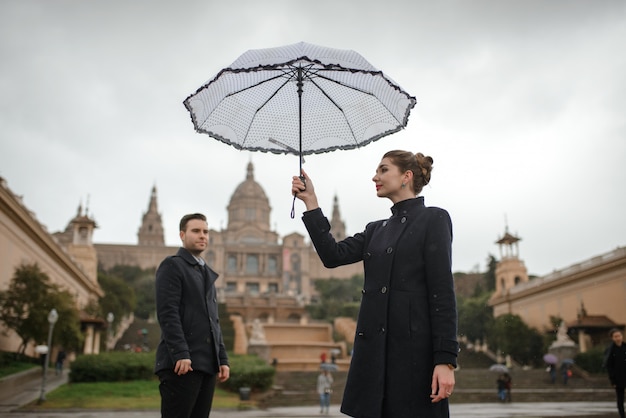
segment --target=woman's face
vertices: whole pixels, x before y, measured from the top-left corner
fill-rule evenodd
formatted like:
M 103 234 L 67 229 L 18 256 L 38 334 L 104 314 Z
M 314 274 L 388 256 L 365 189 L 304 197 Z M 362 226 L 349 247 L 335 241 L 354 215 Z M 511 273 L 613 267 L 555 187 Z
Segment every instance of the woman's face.
M 622 344 L 623 340 L 623 334 L 619 331 L 617 331 L 612 334 L 612 339 L 615 344 L 619 346 L 620 345 Z
M 394 164 L 389 158 L 383 158 L 380 163 L 372 180 L 374 181 L 378 198 L 379 197 L 386 197 L 395 202 L 398 199 L 393 199 L 411 186 L 408 184 L 407 174 L 401 172 L 398 166 Z M 405 188 L 401 188 L 403 183 L 405 184 Z

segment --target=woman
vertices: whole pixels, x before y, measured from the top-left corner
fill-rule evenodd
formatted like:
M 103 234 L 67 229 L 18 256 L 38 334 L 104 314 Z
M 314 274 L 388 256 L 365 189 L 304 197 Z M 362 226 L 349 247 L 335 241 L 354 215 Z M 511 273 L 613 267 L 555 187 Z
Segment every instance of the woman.
M 329 224 L 318 205 L 313 183 L 306 173 L 302 172 L 303 180 L 293 176 L 292 191 L 306 205 L 303 220 L 321 260 L 327 268 L 363 261 L 365 275 L 352 359 L 341 408 L 342 412 L 353 417 L 430 417 L 449 417 L 448 401 L 455 384 L 454 372 L 458 350 L 456 305 L 451 270 L 452 225 L 448 213 L 442 209 L 425 206 L 423 198 L 417 196 L 430 180 L 433 161 L 431 157 L 404 151 L 390 151 L 384 155 L 373 178 L 378 197 L 388 198 L 393 204 L 390 218 L 369 223 L 363 232 L 338 242 L 332 237 Z

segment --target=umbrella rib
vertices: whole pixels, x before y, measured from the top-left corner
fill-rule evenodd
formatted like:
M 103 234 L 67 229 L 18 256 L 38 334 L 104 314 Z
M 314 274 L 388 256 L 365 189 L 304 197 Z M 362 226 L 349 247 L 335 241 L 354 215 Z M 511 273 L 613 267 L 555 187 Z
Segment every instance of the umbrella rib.
M 352 137 L 355 145 L 358 149 L 359 144 L 353 129 L 341 106 L 332 99 L 312 78 L 309 78 L 310 82 L 316 87 L 317 87 L 320 92 L 339 110 L 346 123 L 349 128 Z M 324 76 L 323 78 L 327 79 Z M 337 84 L 344 85 L 339 83 Z M 333 81 L 335 80 L 330 80 Z
M 288 84 L 291 79 L 292 78 L 288 77 L 281 86 L 276 89 L 255 111 L 248 125 L 247 129 L 241 144 L 242 148 L 246 142 L 251 128 L 258 114 L 269 102 L 274 96 Z M 271 79 L 275 79 L 284 76 L 276 76 Z M 283 74 L 287 74 L 284 71 Z

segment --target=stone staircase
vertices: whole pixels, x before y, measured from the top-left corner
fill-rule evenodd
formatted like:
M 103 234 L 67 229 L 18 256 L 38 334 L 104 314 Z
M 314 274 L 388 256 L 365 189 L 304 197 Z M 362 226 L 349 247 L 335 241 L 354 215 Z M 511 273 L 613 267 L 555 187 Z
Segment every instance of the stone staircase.
M 511 371 L 513 382 L 512 392 L 512 402 L 548 402 L 589 401 L 605 401 L 614 402 L 615 393 L 608 383 L 608 378 L 604 375 L 592 375 L 586 378 L 580 377 L 571 377 L 565 386 L 559 379 L 555 384 L 551 384 L 548 373 L 541 369 L 525 370 L 520 370 Z M 273 389 L 263 394 L 253 394 L 253 399 L 263 408 L 285 406 L 317 405 L 319 400 L 316 390 L 316 381 L 318 372 L 280 372 L 276 373 Z M 497 402 L 496 389 L 496 380 L 499 374 L 484 369 L 461 369 L 456 372 L 456 387 L 453 395 L 450 400 L 451 403 L 486 403 Z M 339 404 L 342 398 L 347 372 L 334 372 L 333 376 L 334 380 L 331 403 Z
M 265 408 L 283 406 L 294 406 L 319 405 L 319 396 L 317 392 L 317 378 L 320 371 L 278 371 L 275 375 L 273 388 L 264 394 L 260 394 L 255 398 L 260 408 Z M 331 404 L 340 404 L 343 394 L 347 372 L 332 372 L 334 382 L 332 386 Z
M 123 335 L 118 338 L 115 345 L 115 350 L 121 351 L 125 350 L 125 346 L 133 348 L 136 347 L 142 348 L 145 344 L 150 351 L 155 350 L 160 340 L 160 329 L 159 324 L 153 321 L 149 321 L 135 317 L 133 323 L 128 326 Z M 144 338 L 143 330 L 147 331 Z

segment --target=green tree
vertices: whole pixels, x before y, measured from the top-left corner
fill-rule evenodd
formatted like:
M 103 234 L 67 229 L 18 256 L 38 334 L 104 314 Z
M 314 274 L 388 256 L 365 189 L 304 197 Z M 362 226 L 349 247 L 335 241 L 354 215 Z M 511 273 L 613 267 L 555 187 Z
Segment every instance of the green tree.
M 154 269 L 142 269 L 137 266 L 121 265 L 117 265 L 103 272 L 110 276 L 114 276 L 120 278 L 133 289 L 136 299 L 133 311 L 138 318 L 147 319 L 156 311 L 155 288 L 155 273 Z
M 23 264 L 17 267 L 13 278 L 8 287 L 5 291 L 0 292 L 0 321 L 4 323 L 7 328 L 13 330 L 22 340 L 17 352 L 23 355 L 27 346 L 31 341 L 37 344 L 46 344 L 49 326 L 47 318 L 51 309 L 56 309 L 59 315 L 59 319 L 55 326 L 55 331 L 53 335 L 53 342 L 64 345 L 67 349 L 76 349 L 82 340 L 79 315 L 75 302 L 71 294 L 50 283 L 49 277 L 41 270 L 37 264 Z
M 495 290 L 496 280 L 496 275 L 495 273 L 498 261 L 496 259 L 493 255 L 489 254 L 487 261 L 487 270 L 484 274 L 484 281 L 487 291 L 493 292 Z
M 489 337 L 492 345 L 505 354 L 511 355 L 513 359 L 523 364 L 532 365 L 541 364 L 543 351 L 543 339 L 541 334 L 536 330 L 530 327 L 524 322 L 520 316 L 512 314 L 505 314 L 496 318 L 493 323 Z
M 76 302 L 72 294 L 64 290 L 59 290 L 56 286 L 52 286 L 56 291 L 51 292 L 48 297 L 50 298 L 52 306 L 57 310 L 59 317 L 58 321 L 55 325 L 52 342 L 53 346 L 58 345 L 63 347 L 67 351 L 80 351 L 84 340 L 84 336 L 81 330 L 81 322 L 79 310 L 76 307 Z M 41 340 L 42 343 L 47 340 Z
M 481 295 L 469 298 L 459 298 L 458 303 L 458 322 L 459 334 L 467 337 L 469 341 L 473 342 L 478 339 L 482 340 L 488 335 L 493 319 L 493 308 L 488 305 L 488 301 L 490 296 L 490 292 L 483 292 Z
M 315 280 L 315 287 L 319 295 L 318 301 L 307 306 L 307 310 L 312 318 L 331 321 L 338 316 L 349 316 L 356 319 L 361 296 L 361 290 L 363 286 L 363 275 L 356 275 L 348 279 L 337 279 L 333 278 L 325 280 Z
M 154 274 L 150 276 L 144 276 L 134 282 L 134 289 L 137 295 L 137 304 L 134 312 L 137 317 L 144 319 L 148 319 L 156 313 L 156 296 L 155 279 Z
M 100 298 L 98 315 L 104 319 L 109 312 L 114 313 L 114 320 L 113 325 L 116 326 L 125 317 L 133 313 L 136 307 L 136 301 L 135 290 L 122 279 L 118 277 L 100 272 L 98 274 L 98 281 L 105 295 Z

